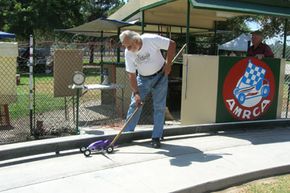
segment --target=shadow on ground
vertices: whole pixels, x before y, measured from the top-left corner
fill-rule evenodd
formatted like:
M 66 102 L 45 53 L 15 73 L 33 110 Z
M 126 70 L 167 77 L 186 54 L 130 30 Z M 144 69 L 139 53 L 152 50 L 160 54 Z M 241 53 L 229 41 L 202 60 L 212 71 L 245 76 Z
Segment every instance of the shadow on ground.
M 166 141 L 175 140 L 173 139 L 169 139 L 171 140 L 166 140 L 162 142 L 161 148 L 155 153 L 157 154 L 161 154 L 171 158 L 170 160 L 170 164 L 176 166 L 181 167 L 185 167 L 193 163 L 194 162 L 207 162 L 216 160 L 222 158 L 224 154 L 208 154 L 196 148 L 188 146 L 182 145 L 175 145 L 166 143 Z M 150 142 L 145 142 L 147 143 L 136 143 L 136 144 L 150 148 L 152 148 Z
M 189 165 L 193 162 L 207 162 L 222 158 L 222 154 L 208 154 L 198 149 L 192 147 L 186 146 L 167 144 L 162 144 L 161 150 L 156 153 L 161 154 L 162 154 L 172 158 L 171 160 L 170 158 L 170 164 L 175 166 L 184 167 Z
M 255 145 L 264 144 L 274 143 L 289 142 L 290 140 L 290 128 L 287 128 L 284 127 L 280 128 L 263 129 L 255 130 L 251 130 L 249 129 L 241 131 L 227 132 L 223 134 L 218 134 L 218 135 L 235 138 L 246 140 L 250 142 Z

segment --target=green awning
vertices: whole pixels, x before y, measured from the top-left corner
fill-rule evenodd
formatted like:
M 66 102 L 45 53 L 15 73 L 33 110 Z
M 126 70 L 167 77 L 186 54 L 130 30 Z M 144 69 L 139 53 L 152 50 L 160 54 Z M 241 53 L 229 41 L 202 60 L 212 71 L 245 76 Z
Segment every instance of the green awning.
M 116 34 L 117 30 L 122 27 L 134 25 L 134 24 L 117 20 L 104 18 L 100 18 L 84 24 L 83 24 L 79 26 L 67 29 L 60 29 L 55 31 L 61 31 L 71 33 L 84 35 L 91 36 L 100 36 L 101 32 L 104 32 L 104 36 L 111 36 L 112 34 Z
M 190 0 L 192 6 L 191 13 L 191 22 L 190 26 L 194 28 L 204 28 L 213 29 L 213 21 L 218 21 L 225 20 L 231 17 L 246 15 L 268 15 L 275 16 L 290 17 L 290 0 L 280 0 Z M 142 21 L 142 11 L 144 11 L 146 24 L 150 23 L 177 26 L 185 26 L 187 0 L 131 0 L 109 17 L 109 19 L 115 19 L 125 21 L 130 21 L 137 20 Z
M 214 0 L 191 0 L 191 3 L 194 8 L 206 9 L 217 10 L 228 11 L 232 12 L 247 13 L 256 15 L 259 14 L 275 16 L 290 17 L 290 1 L 276 0 L 274 1 L 264 0 Z

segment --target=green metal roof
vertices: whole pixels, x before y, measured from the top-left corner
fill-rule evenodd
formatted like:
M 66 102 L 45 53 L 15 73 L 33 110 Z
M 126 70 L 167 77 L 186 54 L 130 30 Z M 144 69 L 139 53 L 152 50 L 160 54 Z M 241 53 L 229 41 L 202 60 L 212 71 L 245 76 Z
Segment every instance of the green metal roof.
M 288 0 L 235 0 L 190 0 L 193 7 L 196 8 L 218 10 L 237 12 L 244 13 L 257 14 L 270 15 L 275 16 L 290 17 L 290 1 Z
M 144 23 L 151 24 L 162 25 L 181 26 L 186 27 L 186 20 L 187 4 L 189 1 L 192 7 L 190 14 L 191 16 L 190 23 L 190 27 L 202 29 L 214 29 L 214 21 L 223 21 L 231 17 L 250 15 L 267 15 L 281 17 L 290 17 L 290 0 L 131 0 L 108 18 L 125 21 L 142 21 L 144 13 Z
M 235 0 L 233 1 L 238 1 L 242 2 L 251 3 L 263 5 L 273 6 L 278 7 L 276 6 L 281 7 L 289 7 L 290 9 L 290 1 L 288 0 Z

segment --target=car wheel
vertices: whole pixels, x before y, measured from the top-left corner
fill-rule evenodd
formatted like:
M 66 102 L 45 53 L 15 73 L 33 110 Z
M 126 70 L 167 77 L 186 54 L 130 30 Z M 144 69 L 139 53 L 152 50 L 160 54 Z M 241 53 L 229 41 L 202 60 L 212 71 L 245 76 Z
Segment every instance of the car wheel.
M 269 95 L 270 89 L 268 85 L 264 86 L 263 86 L 261 90 L 261 93 L 262 97 L 267 97 Z
M 237 95 L 239 91 L 238 87 L 237 89 L 236 87 L 233 92 L 234 95 Z
M 240 104 L 243 104 L 245 101 L 246 97 L 244 93 L 240 93 L 238 96 L 238 100 Z
M 84 154 L 87 158 L 88 157 L 91 155 L 91 150 L 90 149 L 86 149 L 84 152 Z
M 111 145 L 106 148 L 106 152 L 110 154 L 111 153 L 114 151 L 114 147 Z
M 83 146 L 83 147 L 80 148 L 80 152 L 83 153 L 84 153 L 84 152 L 87 148 Z

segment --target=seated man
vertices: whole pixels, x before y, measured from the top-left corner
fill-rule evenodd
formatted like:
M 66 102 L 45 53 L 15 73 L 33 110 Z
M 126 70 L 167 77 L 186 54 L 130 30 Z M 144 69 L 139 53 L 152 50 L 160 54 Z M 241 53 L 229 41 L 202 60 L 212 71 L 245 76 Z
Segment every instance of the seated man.
M 261 31 L 254 31 L 256 32 L 252 32 L 252 46 L 248 48 L 247 55 L 248 56 L 254 56 L 259 58 L 260 59 L 264 57 L 274 57 L 274 55 L 270 47 L 262 42 L 263 38 L 263 35 Z

